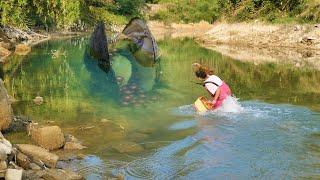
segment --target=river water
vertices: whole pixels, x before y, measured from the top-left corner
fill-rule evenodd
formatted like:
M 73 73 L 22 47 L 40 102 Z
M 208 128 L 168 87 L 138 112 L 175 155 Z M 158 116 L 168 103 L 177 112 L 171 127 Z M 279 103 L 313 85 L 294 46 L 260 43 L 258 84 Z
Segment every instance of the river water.
M 60 126 L 65 133 L 70 133 L 82 141 L 89 148 L 74 152 L 86 155 L 83 159 L 74 159 L 68 163 L 61 162 L 60 165 L 68 167 L 82 174 L 88 179 L 105 179 L 109 177 L 123 177 L 127 179 L 291 179 L 320 178 L 320 72 L 312 67 L 295 67 L 289 64 L 278 64 L 266 63 L 257 65 L 232 59 L 215 52 L 200 47 L 191 39 L 169 39 L 158 42 L 162 58 L 155 66 L 135 61 L 127 51 L 119 49 L 113 53 L 113 64 L 114 74 L 101 71 L 85 53 L 88 38 L 82 37 L 63 40 L 53 40 L 37 45 L 26 57 L 12 56 L 4 68 L 5 83 L 9 92 L 18 101 L 13 104 L 15 113 L 29 117 L 33 120 L 48 125 L 55 124 Z M 192 62 L 199 62 L 214 68 L 215 73 L 229 84 L 236 99 L 230 99 L 222 110 L 197 115 L 191 105 L 198 96 L 206 95 L 206 90 L 191 81 L 196 81 L 191 68 Z M 25 133 L 15 133 L 7 137 L 14 143 L 31 142 Z M 44 97 L 44 104 L 37 106 L 31 100 L 38 95 Z M 122 82 L 117 85 L 109 79 L 114 75 L 123 77 Z

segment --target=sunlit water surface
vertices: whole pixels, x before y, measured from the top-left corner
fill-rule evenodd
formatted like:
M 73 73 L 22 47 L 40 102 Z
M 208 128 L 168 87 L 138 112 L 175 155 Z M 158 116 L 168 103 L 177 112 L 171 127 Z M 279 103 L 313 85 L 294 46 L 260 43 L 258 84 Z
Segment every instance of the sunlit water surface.
M 107 74 L 99 69 L 91 59 L 84 54 L 88 38 L 81 37 L 65 40 L 53 40 L 34 47 L 31 53 L 25 57 L 13 56 L 4 69 L 6 85 L 10 94 L 18 100 L 14 105 L 15 114 L 26 115 L 39 122 L 46 124 L 56 124 L 61 126 L 64 132 L 73 134 L 89 148 L 79 152 L 88 155 L 83 159 L 76 159 L 63 165 L 83 174 L 87 179 L 102 179 L 113 176 L 120 176 L 129 179 L 280 179 L 303 178 L 320 178 L 320 113 L 320 72 L 311 68 L 298 68 L 284 64 L 266 64 L 256 65 L 231 59 L 220 54 L 197 46 L 195 42 L 189 39 L 181 40 L 168 40 L 159 42 L 161 53 L 161 59 L 153 68 L 135 61 L 130 53 L 120 49 L 113 53 L 113 67 L 115 76 L 125 77 L 123 82 L 115 86 L 111 79 L 112 73 Z M 196 81 L 192 73 L 191 64 L 197 61 L 215 68 L 215 72 L 229 84 L 234 94 L 239 100 L 232 99 L 223 109 L 198 115 L 190 104 L 199 96 L 207 93 L 202 87 L 191 82 Z M 113 146 L 129 141 L 134 146 L 139 146 L 140 150 L 134 153 L 119 153 Z M 15 143 L 30 141 L 25 133 L 16 133 L 8 136 Z M 35 106 L 32 100 L 38 94 L 46 101 L 40 106 Z

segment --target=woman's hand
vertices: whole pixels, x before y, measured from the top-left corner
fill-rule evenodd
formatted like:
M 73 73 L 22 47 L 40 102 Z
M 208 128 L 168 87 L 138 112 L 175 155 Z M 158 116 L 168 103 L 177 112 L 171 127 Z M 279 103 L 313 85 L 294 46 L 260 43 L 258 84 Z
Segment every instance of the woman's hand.
M 212 101 L 207 101 L 206 103 L 206 107 L 210 109 L 213 109 L 215 102 L 213 104 Z
M 213 105 L 217 104 L 216 103 L 216 100 L 212 100 L 211 103 Z

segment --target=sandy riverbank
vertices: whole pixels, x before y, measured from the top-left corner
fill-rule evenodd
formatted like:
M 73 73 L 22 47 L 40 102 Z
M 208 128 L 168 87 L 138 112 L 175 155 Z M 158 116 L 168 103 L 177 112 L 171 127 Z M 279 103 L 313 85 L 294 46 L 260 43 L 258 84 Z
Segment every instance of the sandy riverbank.
M 238 23 L 234 24 L 222 23 L 210 24 L 205 22 L 201 22 L 196 24 L 165 24 L 161 22 L 151 21 L 148 24 L 156 39 L 159 40 L 168 37 L 174 38 L 181 37 L 188 37 L 195 38 L 200 45 L 206 48 L 215 50 L 227 56 L 243 61 L 249 61 L 258 64 L 264 62 L 284 62 L 292 64 L 298 67 L 307 66 L 311 66 L 320 69 L 320 25 L 269 25 L 258 22 L 252 23 Z

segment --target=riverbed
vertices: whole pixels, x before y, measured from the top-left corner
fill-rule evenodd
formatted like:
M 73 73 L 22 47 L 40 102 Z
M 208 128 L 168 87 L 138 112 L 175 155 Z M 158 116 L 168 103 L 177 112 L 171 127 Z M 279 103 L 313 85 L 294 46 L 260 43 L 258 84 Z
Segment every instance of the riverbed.
M 127 52 L 113 51 L 113 67 L 115 75 L 123 77 L 119 91 L 113 91 L 108 80 L 109 75 L 92 65 L 85 53 L 88 40 L 87 36 L 68 39 L 52 40 L 34 46 L 32 52 L 26 56 L 12 56 L 4 68 L 4 77 L 8 91 L 17 101 L 13 105 L 15 114 L 29 116 L 32 120 L 45 124 L 56 124 L 62 127 L 64 132 L 70 133 L 80 139 L 88 148 L 79 152 L 86 155 L 84 159 L 73 161 L 65 165 L 82 174 L 88 179 L 102 179 L 119 176 L 131 179 L 264 179 L 320 178 L 319 164 L 320 116 L 320 70 L 308 66 L 298 67 L 289 63 L 260 63 L 246 62 L 224 56 L 217 52 L 203 48 L 191 39 L 167 39 L 159 41 L 160 59 L 153 67 L 140 62 L 135 62 Z M 229 84 L 240 108 L 236 112 L 220 111 L 197 115 L 191 105 L 197 97 L 207 94 L 202 86 L 192 83 L 197 80 L 193 75 L 191 65 L 196 61 L 213 68 L 216 74 Z M 17 133 L 8 136 L 12 143 L 29 142 L 26 133 Z M 32 99 L 38 95 L 44 97 L 44 103 L 40 106 L 34 105 Z M 125 101 L 125 93 L 132 94 L 132 100 Z M 127 152 L 123 149 L 133 149 L 128 146 L 135 146 L 135 152 Z

